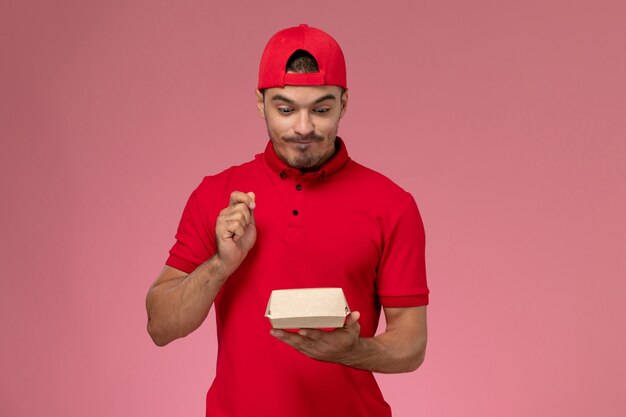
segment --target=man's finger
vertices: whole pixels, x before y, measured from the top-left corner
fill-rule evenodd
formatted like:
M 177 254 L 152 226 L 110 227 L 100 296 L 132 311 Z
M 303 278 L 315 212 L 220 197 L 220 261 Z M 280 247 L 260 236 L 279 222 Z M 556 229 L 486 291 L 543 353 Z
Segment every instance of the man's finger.
M 247 194 L 239 191 L 235 191 L 230 194 L 230 198 L 229 205 L 233 206 L 239 203 L 243 203 L 247 205 L 250 209 L 254 209 L 255 205 L 255 195 L 251 192 L 247 193 Z
M 316 341 L 321 339 L 325 334 L 325 332 L 320 330 L 312 329 L 299 329 L 298 334 L 302 336 Z
M 251 211 L 245 203 L 237 203 L 236 205 L 228 208 L 228 210 L 224 216 L 224 220 L 228 221 L 232 221 L 239 220 L 244 225 L 249 224 L 251 219 Z
M 286 343 L 294 348 L 300 350 L 301 346 L 307 339 L 299 334 L 277 329 L 271 329 L 270 334 Z
M 358 325 L 358 320 L 360 317 L 360 312 L 356 311 L 353 311 L 347 318 L 343 328 L 345 328 L 349 329 Z
M 233 221 L 227 223 L 225 230 L 225 238 L 230 238 L 232 237 L 235 242 L 239 240 L 244 234 L 245 230 L 242 224 L 238 221 Z

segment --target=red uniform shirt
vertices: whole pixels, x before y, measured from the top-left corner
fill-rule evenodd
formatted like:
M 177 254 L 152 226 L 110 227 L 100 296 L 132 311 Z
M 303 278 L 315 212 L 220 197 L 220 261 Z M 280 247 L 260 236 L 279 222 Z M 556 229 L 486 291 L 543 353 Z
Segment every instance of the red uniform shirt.
M 342 287 L 351 310 L 360 312 L 361 337 L 374 337 L 382 307 L 409 307 L 429 304 L 424 257 L 424 230 L 417 206 L 412 196 L 384 176 L 349 159 L 344 141 L 337 137 L 335 154 L 318 171 L 305 173 L 286 165 L 276 154 L 270 140 L 264 153 L 256 155 L 254 160 L 205 178 L 191 195 L 184 210 L 167 265 L 190 273 L 215 253 L 215 223 L 220 211 L 228 205 L 231 191 L 254 192 L 256 196 L 255 216 L 257 231 L 256 243 L 235 273 L 228 278 L 214 301 L 219 347 L 215 379 L 207 395 L 207 417 L 272 416 L 278 417 L 391 416 L 390 408 L 383 398 L 372 373 L 338 364 L 317 361 L 299 352 L 269 334 L 270 324 L 264 314 L 271 291 L 275 289 L 320 287 Z

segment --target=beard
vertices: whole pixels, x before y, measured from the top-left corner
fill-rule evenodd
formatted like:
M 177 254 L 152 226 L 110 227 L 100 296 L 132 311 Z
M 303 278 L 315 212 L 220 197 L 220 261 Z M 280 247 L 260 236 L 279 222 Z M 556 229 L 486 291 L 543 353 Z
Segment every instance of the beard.
M 303 154 L 293 157 L 288 157 L 287 163 L 289 166 L 303 170 L 315 167 L 321 159 L 319 155 L 308 155 L 303 153 Z
M 278 154 L 279 158 L 291 167 L 299 169 L 302 171 L 313 171 L 319 168 L 319 166 L 333 155 L 336 149 L 334 145 L 330 155 L 323 153 L 318 153 L 313 149 L 314 145 L 321 143 L 325 140 L 324 136 L 314 133 L 305 136 L 299 135 L 294 135 L 284 136 L 277 140 L 272 139 L 268 128 L 268 134 L 274 143 L 286 144 L 291 148 L 296 150 L 296 152 L 290 152 L 283 155 Z M 333 143 L 335 142 L 333 137 Z

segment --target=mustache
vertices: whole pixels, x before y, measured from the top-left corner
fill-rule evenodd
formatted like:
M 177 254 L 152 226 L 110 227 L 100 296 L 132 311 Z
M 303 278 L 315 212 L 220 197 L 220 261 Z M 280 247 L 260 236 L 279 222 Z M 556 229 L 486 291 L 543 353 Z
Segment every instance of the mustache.
M 313 133 L 312 133 L 305 136 L 299 135 L 292 135 L 283 137 L 283 140 L 290 142 L 300 143 L 316 141 L 320 141 L 324 139 L 325 138 L 321 135 Z

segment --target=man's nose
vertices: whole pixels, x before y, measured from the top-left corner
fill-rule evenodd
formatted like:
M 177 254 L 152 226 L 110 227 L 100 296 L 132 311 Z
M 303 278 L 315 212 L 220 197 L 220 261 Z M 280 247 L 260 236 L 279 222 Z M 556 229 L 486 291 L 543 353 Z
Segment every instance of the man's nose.
M 297 118 L 296 124 L 294 127 L 294 132 L 303 137 L 305 137 L 314 132 L 314 127 L 313 122 L 311 116 L 308 111 L 302 111 L 298 113 Z

